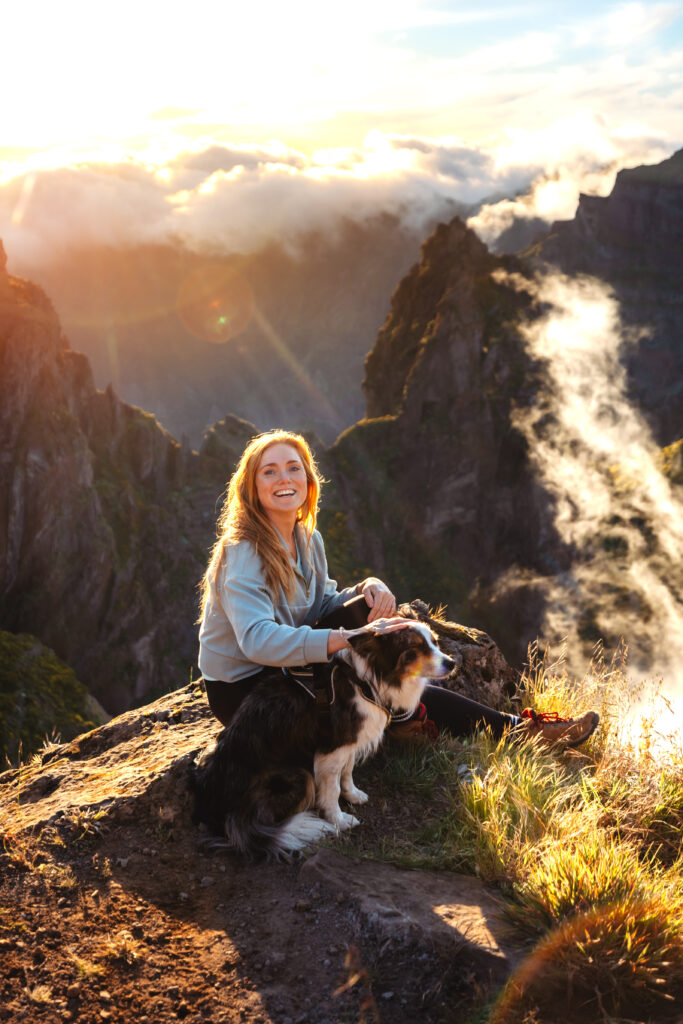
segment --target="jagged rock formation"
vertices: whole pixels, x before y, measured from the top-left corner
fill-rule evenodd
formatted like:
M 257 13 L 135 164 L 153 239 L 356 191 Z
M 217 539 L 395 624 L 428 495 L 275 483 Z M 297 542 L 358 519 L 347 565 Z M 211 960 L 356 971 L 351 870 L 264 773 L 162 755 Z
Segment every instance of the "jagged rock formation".
M 201 574 L 214 526 L 198 515 L 204 502 L 210 517 L 213 502 L 200 487 L 188 485 L 199 459 L 188 450 L 183 450 L 152 416 L 120 401 L 111 389 L 96 390 L 87 359 L 69 348 L 49 299 L 36 284 L 7 275 L 4 257 L 0 269 L 0 624 L 5 630 L 33 633 L 65 660 L 108 712 L 116 712 L 153 691 L 164 692 L 179 670 L 187 672 L 195 657 L 195 585 Z
M 548 238 L 529 252 L 536 260 L 555 265 L 568 274 L 587 273 L 608 282 L 619 299 L 621 316 L 639 338 L 625 354 L 632 394 L 646 414 L 659 444 L 669 445 L 683 436 L 683 225 L 683 149 L 658 165 L 638 167 L 619 171 L 612 193 L 606 197 L 581 195 L 574 220 L 554 223 Z
M 513 406 L 532 400 L 535 369 L 526 355 L 518 330 L 519 320 L 535 315 L 532 300 L 498 280 L 499 269 L 520 269 L 513 260 L 493 256 L 459 218 L 439 227 L 423 246 L 422 258 L 394 293 L 391 312 L 366 362 L 367 418 L 343 433 L 327 454 L 325 466 L 333 485 L 325 501 L 323 519 L 335 571 L 349 571 L 348 549 L 355 551 L 355 564 L 386 573 L 402 600 L 418 593 L 449 606 L 450 616 L 482 625 L 493 634 L 509 656 L 520 659 L 540 620 L 540 597 L 509 601 L 500 617 L 489 598 L 489 589 L 500 573 L 513 564 L 553 573 L 563 555 L 549 522 L 544 493 L 535 483 L 528 460 L 525 440 L 512 424 Z
M 252 423 L 230 414 L 223 419 L 215 423 L 205 432 L 199 452 L 201 468 L 204 475 L 225 483 L 233 471 L 248 441 L 259 432 Z

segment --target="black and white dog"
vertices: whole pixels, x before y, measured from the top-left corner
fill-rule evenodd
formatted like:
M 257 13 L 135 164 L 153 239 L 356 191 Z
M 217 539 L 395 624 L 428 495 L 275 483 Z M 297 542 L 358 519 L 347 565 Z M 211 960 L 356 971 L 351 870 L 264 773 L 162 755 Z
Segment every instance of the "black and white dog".
M 429 626 L 412 622 L 404 628 L 388 632 L 365 632 L 349 638 L 350 648 L 336 654 L 330 666 L 332 701 L 322 712 L 306 690 L 274 668 L 272 678 L 262 679 L 242 702 L 230 723 L 200 758 L 194 771 L 195 817 L 226 845 L 242 853 L 286 856 L 325 836 L 355 826 L 359 820 L 339 808 L 340 793 L 351 804 L 365 803 L 369 797 L 353 784 L 353 765 L 377 749 L 391 716 L 416 710 L 428 679 L 447 677 L 455 663 L 438 649 Z M 310 810 L 316 806 L 323 818 Z

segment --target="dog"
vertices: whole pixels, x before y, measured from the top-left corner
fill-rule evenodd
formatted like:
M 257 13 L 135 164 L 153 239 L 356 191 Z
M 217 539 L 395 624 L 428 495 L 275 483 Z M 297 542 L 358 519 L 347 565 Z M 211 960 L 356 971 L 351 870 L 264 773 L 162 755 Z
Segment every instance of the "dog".
M 194 769 L 195 819 L 221 840 L 208 840 L 208 846 L 226 846 L 247 855 L 286 859 L 317 840 L 357 825 L 359 820 L 339 807 L 340 793 L 349 804 L 362 805 L 369 797 L 353 784 L 353 766 L 376 750 L 393 715 L 404 718 L 417 709 L 426 681 L 448 676 L 456 664 L 436 646 L 434 633 L 425 624 L 414 622 L 392 632 L 364 631 L 348 636 L 350 647 L 336 654 L 328 667 L 330 702 L 322 707 L 296 679 L 278 669 L 257 683 L 213 744 L 200 758 Z M 316 806 L 322 817 L 312 812 Z

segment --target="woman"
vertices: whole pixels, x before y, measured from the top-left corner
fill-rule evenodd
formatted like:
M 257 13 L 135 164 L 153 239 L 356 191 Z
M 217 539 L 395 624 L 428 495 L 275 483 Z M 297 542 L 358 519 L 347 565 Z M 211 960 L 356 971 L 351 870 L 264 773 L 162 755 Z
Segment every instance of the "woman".
M 332 654 L 349 646 L 345 636 L 349 628 L 384 629 L 405 628 L 405 620 L 392 617 L 396 609 L 396 598 L 381 580 L 371 577 L 340 592 L 328 575 L 324 546 L 316 525 L 321 481 L 308 443 L 299 435 L 277 429 L 255 437 L 247 446 L 230 481 L 226 500 L 218 521 L 219 535 L 203 580 L 199 662 L 212 712 L 225 725 L 263 672 L 271 672 L 273 666 L 282 668 L 327 662 Z M 591 736 L 599 717 L 592 711 L 575 720 L 526 711 L 523 719 L 494 710 L 435 685 L 425 687 L 422 707 L 408 731 L 420 730 L 424 718 L 454 735 L 464 735 L 485 724 L 498 737 L 523 722 L 526 729 L 540 734 L 546 741 L 576 745 Z M 393 731 L 405 731 L 407 726 L 395 724 Z

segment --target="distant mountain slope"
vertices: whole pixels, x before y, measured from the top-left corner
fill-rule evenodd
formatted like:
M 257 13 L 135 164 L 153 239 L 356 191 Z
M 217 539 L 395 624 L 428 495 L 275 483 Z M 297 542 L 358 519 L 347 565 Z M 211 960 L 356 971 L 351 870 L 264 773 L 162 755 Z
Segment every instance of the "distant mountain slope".
M 314 234 L 298 239 L 291 252 L 275 244 L 249 255 L 196 254 L 179 243 L 126 249 L 98 248 L 71 252 L 40 267 L 22 266 L 20 272 L 39 282 L 50 295 L 72 346 L 89 357 L 97 386 L 111 384 L 124 399 L 151 411 L 177 438 L 187 435 L 196 447 L 205 429 L 229 412 L 255 423 L 261 430 L 280 425 L 313 430 L 329 441 L 363 414 L 361 387 L 363 360 L 387 313 L 392 290 L 417 256 L 422 236 L 403 227 L 397 218 L 386 215 L 361 223 L 348 220 L 328 235 Z M 234 339 L 218 345 L 193 334 L 177 311 L 183 285 L 208 266 L 229 268 L 241 274 L 254 299 L 249 323 Z

